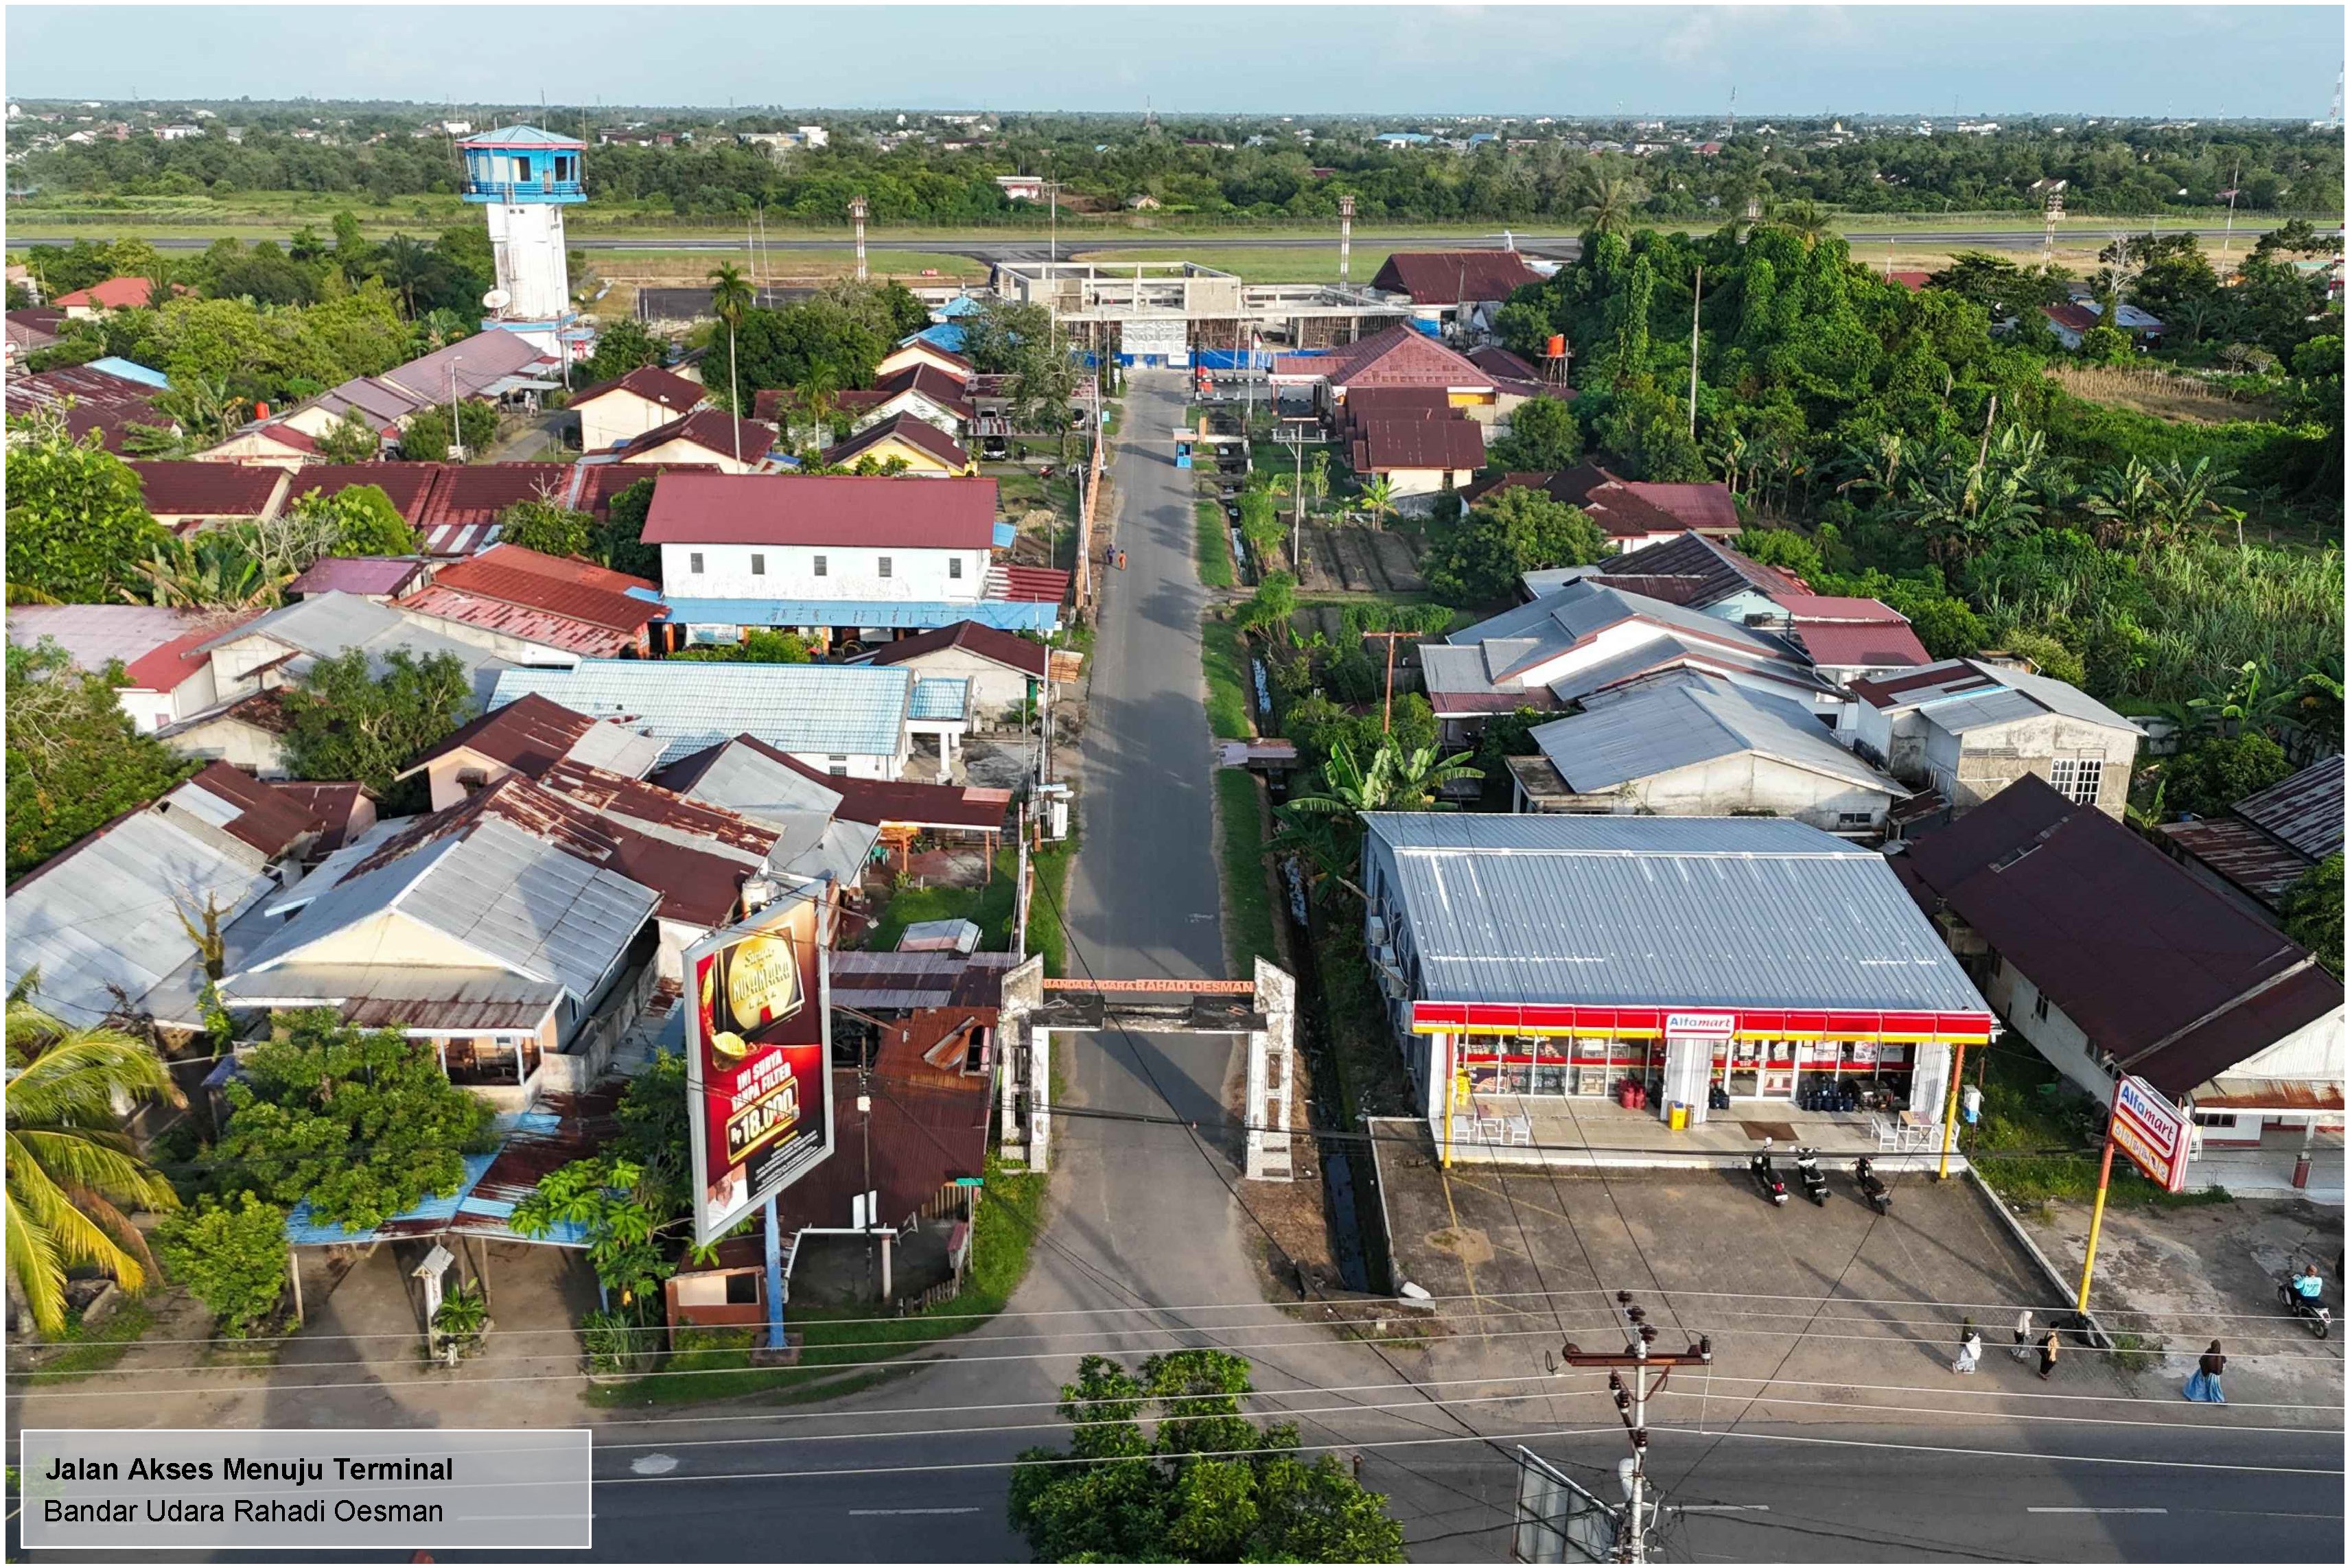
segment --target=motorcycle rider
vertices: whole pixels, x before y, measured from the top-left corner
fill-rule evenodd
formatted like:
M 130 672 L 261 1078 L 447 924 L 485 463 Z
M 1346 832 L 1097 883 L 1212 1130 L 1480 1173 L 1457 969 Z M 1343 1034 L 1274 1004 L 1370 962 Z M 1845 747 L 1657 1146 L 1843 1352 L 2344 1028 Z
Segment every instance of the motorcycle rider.
M 2323 1290 L 2323 1280 L 2315 1264 L 2306 1261 L 2300 1271 L 2291 1280 L 2292 1288 L 2299 1301 L 2306 1307 L 2315 1307 L 2321 1303 Z

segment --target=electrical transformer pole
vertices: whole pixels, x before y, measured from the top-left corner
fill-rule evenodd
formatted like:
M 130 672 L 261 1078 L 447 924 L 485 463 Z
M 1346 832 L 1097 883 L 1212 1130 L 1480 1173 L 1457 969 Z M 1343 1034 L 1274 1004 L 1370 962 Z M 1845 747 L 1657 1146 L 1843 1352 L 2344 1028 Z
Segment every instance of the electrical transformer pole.
M 1610 1370 L 1609 1388 L 1629 1435 L 1632 1455 L 1620 1468 L 1627 1493 L 1627 1511 L 1620 1534 L 1617 1561 L 1638 1563 L 1648 1562 L 1648 1536 L 1655 1509 L 1649 1498 L 1645 1465 L 1647 1448 L 1646 1399 L 1664 1387 L 1673 1368 L 1711 1364 L 1711 1343 L 1705 1335 L 1682 1353 L 1659 1353 L 1652 1350 L 1658 1333 L 1645 1319 L 1645 1310 L 1633 1302 L 1630 1292 L 1620 1291 L 1615 1298 L 1632 1332 L 1632 1341 L 1622 1353 L 1587 1353 L 1571 1342 L 1563 1345 L 1562 1361 L 1566 1367 Z M 1622 1374 L 1632 1372 L 1630 1390 Z

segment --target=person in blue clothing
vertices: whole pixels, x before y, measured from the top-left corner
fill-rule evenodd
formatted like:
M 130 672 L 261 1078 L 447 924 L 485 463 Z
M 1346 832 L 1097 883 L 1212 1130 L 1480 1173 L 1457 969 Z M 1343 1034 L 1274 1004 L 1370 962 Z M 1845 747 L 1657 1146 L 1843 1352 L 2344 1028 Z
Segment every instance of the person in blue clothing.
M 2198 1369 L 2183 1388 L 2183 1396 L 2190 1401 L 2221 1404 L 2225 1402 L 2221 1384 L 2221 1376 L 2226 1366 L 2227 1357 L 2222 1354 L 2220 1342 L 2215 1339 L 2200 1360 Z
M 2305 1302 L 2316 1304 L 2321 1301 L 2323 1291 L 2323 1280 L 2315 1263 L 2306 1262 L 2292 1281 L 2295 1292 Z

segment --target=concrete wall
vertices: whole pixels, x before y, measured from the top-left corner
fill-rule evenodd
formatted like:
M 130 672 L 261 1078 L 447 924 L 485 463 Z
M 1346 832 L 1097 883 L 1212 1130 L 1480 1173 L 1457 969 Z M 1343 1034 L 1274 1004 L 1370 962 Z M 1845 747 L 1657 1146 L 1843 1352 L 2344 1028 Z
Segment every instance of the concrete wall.
M 952 413 L 943 409 L 918 392 L 908 390 L 860 415 L 851 425 L 853 433 L 865 430 L 900 413 L 907 413 L 929 424 L 951 436 L 961 436 L 961 421 Z
M 662 546 L 664 591 L 677 598 L 976 602 L 983 596 L 989 553 L 985 549 L 956 550 L 905 547 L 826 547 L 666 544 Z M 761 555 L 763 572 L 753 574 L 751 557 Z M 882 578 L 878 562 L 887 557 L 891 574 Z M 691 570 L 693 557 L 699 554 L 704 568 L 698 574 Z M 961 576 L 951 576 L 952 563 L 960 563 Z M 817 575 L 817 559 L 824 560 L 824 575 Z
M 715 450 L 683 438 L 674 438 L 656 446 L 632 453 L 621 461 L 625 465 L 697 465 L 714 467 L 719 472 L 731 475 L 748 474 L 757 470 L 757 461 L 749 456 L 739 462 L 733 457 L 731 442 L 726 449 Z
M 1420 511 L 1427 509 L 1441 494 L 1465 487 L 1475 477 L 1475 470 L 1401 468 L 1385 471 L 1394 497 L 1401 504 L 1401 509 Z
M 581 422 L 583 452 L 598 452 L 654 429 L 676 418 L 686 410 L 672 410 L 624 389 L 607 393 L 585 404 L 576 405 Z
M 2053 758 L 2095 757 L 2103 762 L 2096 808 L 2118 821 L 2123 815 L 2139 737 L 2136 728 L 2116 729 L 2064 716 L 2044 713 L 2000 726 L 1983 727 L 1956 736 L 1929 721 L 1924 731 L 1923 763 L 1927 776 L 1960 812 L 1982 802 L 2029 773 L 2050 779 Z
M 973 722 L 985 723 L 1015 715 L 1034 685 L 1032 677 L 961 648 L 950 647 L 907 660 L 895 667 L 905 668 L 925 678 L 964 678 L 970 681 L 969 716 Z
M 1633 780 L 1607 797 L 1612 814 L 1652 814 L 1668 816 L 1714 816 L 1763 812 L 1790 818 L 1830 832 L 1860 832 L 1882 826 L 1893 796 L 1752 753 L 1741 753 Z M 1848 814 L 1863 816 L 1861 822 L 1841 821 Z
M 237 718 L 225 716 L 173 735 L 165 743 L 175 755 L 209 761 L 220 760 L 265 779 L 284 779 L 289 776 L 282 737 Z

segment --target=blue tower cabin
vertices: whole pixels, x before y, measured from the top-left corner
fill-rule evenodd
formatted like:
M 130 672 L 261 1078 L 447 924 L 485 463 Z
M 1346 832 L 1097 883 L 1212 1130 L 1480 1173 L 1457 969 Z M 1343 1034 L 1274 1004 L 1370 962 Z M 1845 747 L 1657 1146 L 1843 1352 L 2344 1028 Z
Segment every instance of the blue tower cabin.
M 463 200 L 484 204 L 496 258 L 497 291 L 485 298 L 485 327 L 514 331 L 530 339 L 551 356 L 586 354 L 593 334 L 580 327 L 570 299 L 563 207 L 584 200 L 583 164 L 585 142 L 518 124 L 472 137 L 460 143 L 464 162 Z

